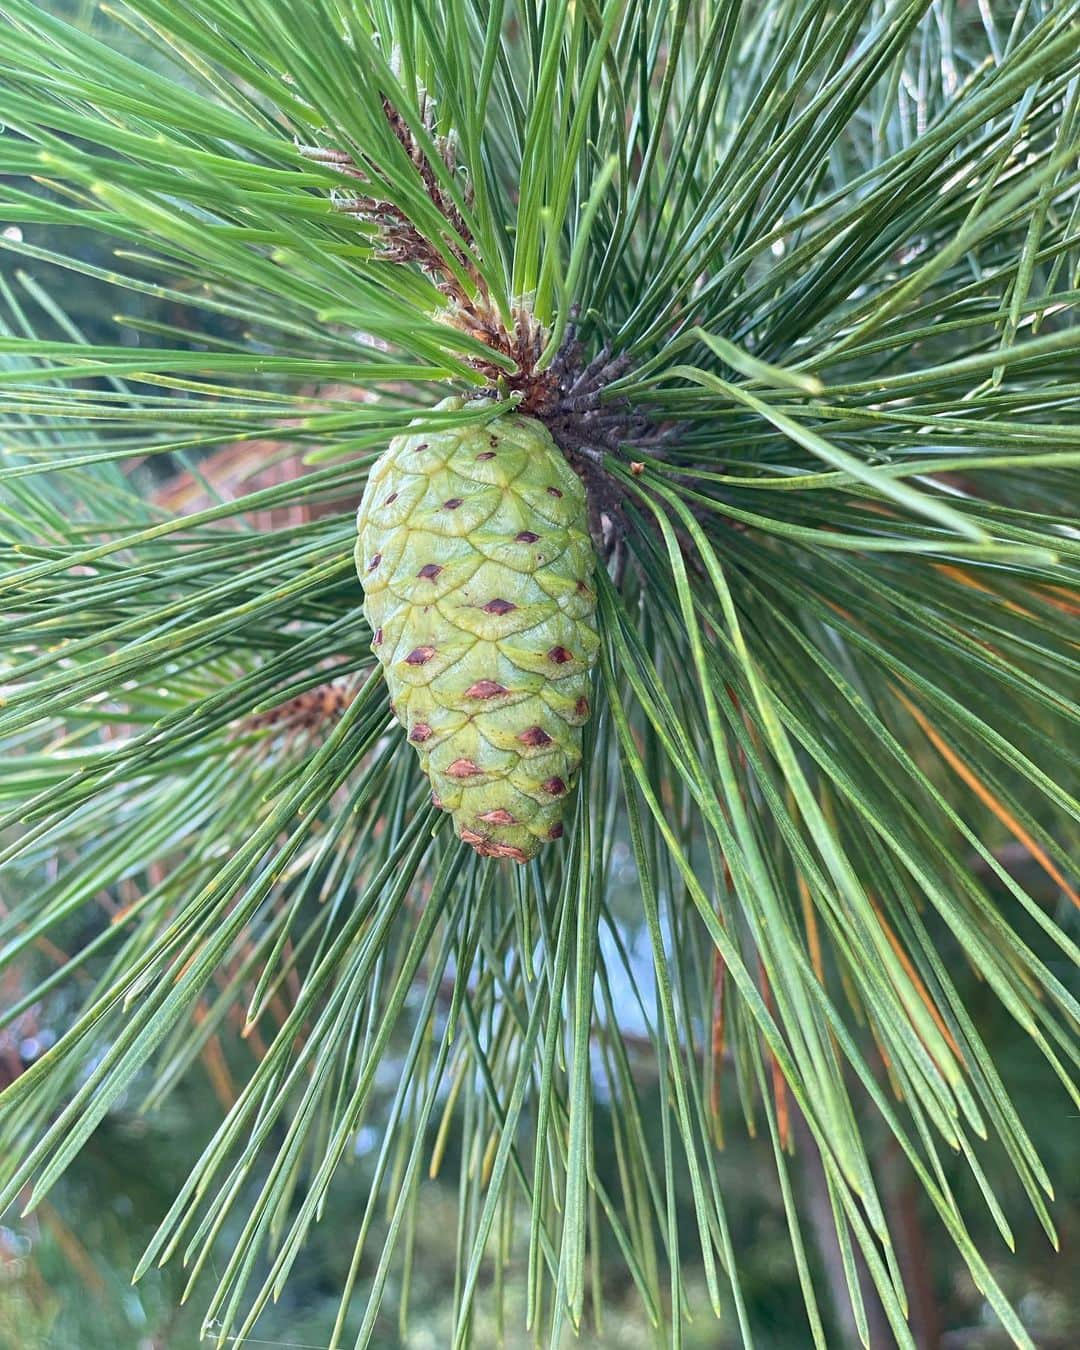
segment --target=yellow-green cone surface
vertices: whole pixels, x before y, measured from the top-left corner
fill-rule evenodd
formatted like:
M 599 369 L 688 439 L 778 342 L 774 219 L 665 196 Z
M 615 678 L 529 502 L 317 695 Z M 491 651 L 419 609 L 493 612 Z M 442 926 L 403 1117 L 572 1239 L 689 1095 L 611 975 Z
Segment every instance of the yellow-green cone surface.
M 435 802 L 451 813 L 459 836 L 483 854 L 528 861 L 546 840 L 557 838 L 581 761 L 581 729 L 589 715 L 589 675 L 598 650 L 592 572 L 593 560 L 584 487 L 540 421 L 511 413 L 486 424 L 397 436 L 373 468 L 358 513 L 357 568 L 365 590 L 365 609 L 395 711 L 430 780 Z M 447 399 L 439 408 L 464 408 L 464 399 Z

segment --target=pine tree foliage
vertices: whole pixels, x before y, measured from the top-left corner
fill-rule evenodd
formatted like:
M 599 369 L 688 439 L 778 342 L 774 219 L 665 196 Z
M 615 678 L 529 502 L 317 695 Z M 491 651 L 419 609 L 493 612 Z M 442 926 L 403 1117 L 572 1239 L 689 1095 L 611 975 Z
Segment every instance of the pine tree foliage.
M 771 1142 L 814 1345 L 827 1342 L 793 1175 L 819 1154 L 858 1326 L 867 1325 L 857 1268 L 865 1266 L 898 1345 L 913 1345 L 872 1142 L 885 1129 L 1015 1344 L 1033 1343 L 995 1281 L 949 1180 L 954 1155 L 970 1170 L 1007 1244 L 1010 1220 L 995 1196 L 1009 1171 L 1053 1240 L 1052 1184 L 962 996 L 961 967 L 978 974 L 1076 1099 L 1075 907 L 1068 866 L 1076 812 L 1075 468 L 1080 451 L 1080 6 L 1070 0 L 549 0 L 116 0 L 91 26 L 69 25 L 36 0 L 1 0 L 2 246 L 12 263 L 4 283 L 2 497 L 4 875 L 32 884 L 0 912 L 0 966 L 32 967 L 33 948 L 75 932 L 82 943 L 1 1014 L 6 1023 L 44 995 L 67 990 L 68 1030 L 3 1095 L 1 1202 L 42 1198 L 106 1113 L 127 1094 L 159 1102 L 238 1007 L 261 1052 L 143 1259 L 218 1269 L 205 1326 L 219 1345 L 245 1338 L 285 1280 L 398 1055 L 373 1187 L 340 1306 L 338 1345 L 361 1270 L 366 1294 L 356 1345 L 369 1344 L 387 1281 L 405 1282 L 424 1183 L 455 1131 L 461 1153 L 455 1344 L 462 1347 L 511 1243 L 525 1244 L 530 1320 L 549 1344 L 598 1315 L 597 1251 L 619 1252 L 660 1340 L 681 1334 L 688 1247 L 747 1345 L 754 1343 L 716 1162 L 725 1102 Z M 597 521 L 599 657 L 581 786 L 563 838 L 525 866 L 476 856 L 454 837 L 389 711 L 353 566 L 354 513 L 370 466 L 403 427 L 456 425 L 439 400 L 472 392 L 543 414 L 585 478 Z M 180 515 L 160 505 L 132 463 L 183 464 L 245 439 L 303 454 L 303 472 Z M 664 1087 L 655 1139 L 619 1015 L 630 986 Z M 1012 839 L 1050 880 L 1051 902 L 1013 878 L 1000 848 Z M 593 1165 L 599 1097 L 614 1103 L 615 1178 Z M 110 297 L 112 331 L 88 333 L 75 299 L 91 283 Z M 101 895 L 128 897 L 106 925 L 80 924 Z M 675 1196 L 687 1184 L 695 1226 L 678 1232 Z M 242 1240 L 223 1254 L 215 1238 L 236 1219 Z

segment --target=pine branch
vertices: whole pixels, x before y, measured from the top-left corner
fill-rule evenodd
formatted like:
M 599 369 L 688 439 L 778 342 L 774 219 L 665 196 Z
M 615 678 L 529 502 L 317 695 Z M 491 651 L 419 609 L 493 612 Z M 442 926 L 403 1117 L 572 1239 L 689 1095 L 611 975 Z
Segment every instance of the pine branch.
M 647 1320 L 681 1326 L 696 1287 L 749 1345 L 755 1330 L 736 1189 L 719 1146 L 747 1124 L 774 1185 L 815 1347 L 878 1316 L 898 1345 L 911 1345 L 898 1243 L 917 1194 L 937 1255 L 949 1244 L 1015 1345 L 1033 1344 L 996 1248 L 1054 1236 L 1052 1154 L 986 1014 L 998 1007 L 1039 1072 L 1076 1107 L 1075 645 L 1080 247 L 1078 4 L 954 7 L 774 0 L 760 7 L 608 0 L 553 7 L 134 0 L 80 28 L 25 0 L 2 0 L 0 344 L 0 588 L 5 614 L 0 740 L 0 980 L 11 990 L 0 1028 L 58 1007 L 65 1034 L 7 1085 L 0 1104 L 0 1196 L 41 1202 L 99 1123 L 126 1098 L 152 1108 L 203 1063 L 221 1095 L 220 1122 L 139 1266 L 181 1255 L 195 1282 L 215 1268 L 206 1326 L 220 1341 L 249 1335 L 284 1286 L 365 1125 L 379 1140 L 331 1343 L 369 1344 L 400 1268 L 404 1320 L 417 1215 L 458 1158 L 453 1335 L 464 1348 L 517 1253 L 531 1322 L 551 1342 L 599 1317 L 599 1252 L 619 1262 Z M 578 791 L 562 837 L 524 867 L 473 854 L 446 827 L 378 676 L 354 564 L 354 507 L 392 437 L 462 435 L 525 414 L 541 420 L 587 488 L 602 639 Z M 814 1229 L 828 1225 L 832 1297 L 850 1306 L 834 1316 L 815 1287 Z M 802 1176 L 813 1181 L 813 1223 L 798 1204 Z

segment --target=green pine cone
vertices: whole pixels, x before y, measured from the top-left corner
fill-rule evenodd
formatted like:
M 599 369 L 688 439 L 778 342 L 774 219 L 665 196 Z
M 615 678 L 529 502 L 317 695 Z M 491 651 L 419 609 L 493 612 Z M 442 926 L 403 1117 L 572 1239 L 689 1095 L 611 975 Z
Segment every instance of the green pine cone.
M 512 413 L 485 424 L 396 436 L 371 472 L 358 513 L 357 568 L 365 590 L 365 610 L 395 710 L 430 780 L 435 803 L 451 813 L 459 836 L 482 854 L 528 861 L 545 841 L 561 836 L 563 813 L 580 765 L 582 728 L 589 715 L 590 672 L 599 647 L 591 576 L 594 561 L 583 485 L 541 422 Z M 461 409 L 467 401 L 457 397 L 438 404 L 440 409 Z

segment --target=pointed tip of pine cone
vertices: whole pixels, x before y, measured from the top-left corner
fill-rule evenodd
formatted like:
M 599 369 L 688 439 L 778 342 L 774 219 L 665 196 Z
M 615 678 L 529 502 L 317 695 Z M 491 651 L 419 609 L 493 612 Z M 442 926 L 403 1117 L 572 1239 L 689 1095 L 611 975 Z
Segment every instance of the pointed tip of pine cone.
M 500 843 L 489 837 L 467 828 L 462 828 L 458 837 L 482 856 L 489 857 L 510 859 L 520 864 L 528 863 L 531 855 L 521 848 L 512 845 Z

